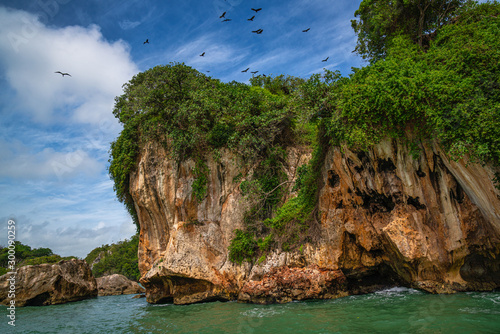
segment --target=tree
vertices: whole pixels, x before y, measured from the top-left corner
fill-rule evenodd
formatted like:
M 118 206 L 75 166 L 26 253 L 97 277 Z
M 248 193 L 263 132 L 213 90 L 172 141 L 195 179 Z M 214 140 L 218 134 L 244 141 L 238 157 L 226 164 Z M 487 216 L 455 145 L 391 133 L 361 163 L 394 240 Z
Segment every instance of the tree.
M 441 27 L 446 24 L 457 15 L 459 9 L 473 1 L 467 0 L 363 0 L 354 15 L 360 19 L 350 21 L 358 39 L 355 51 L 365 59 L 369 59 L 371 63 L 385 57 L 388 45 L 393 37 L 401 34 L 409 37 L 421 47 L 426 45 L 426 35 L 436 32 Z

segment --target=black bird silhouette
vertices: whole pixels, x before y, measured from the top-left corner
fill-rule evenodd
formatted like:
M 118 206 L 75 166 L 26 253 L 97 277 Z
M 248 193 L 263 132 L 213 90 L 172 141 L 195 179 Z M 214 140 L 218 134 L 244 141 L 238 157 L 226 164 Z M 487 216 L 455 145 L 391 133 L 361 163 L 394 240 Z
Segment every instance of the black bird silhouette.
M 252 16 L 252 17 L 246 20 L 250 21 L 254 21 L 252 20 L 256 17 L 254 16 Z
M 242 72 L 246 72 L 250 69 L 248 67 L 247 69 L 240 71 Z
M 251 10 L 255 11 L 256 13 L 260 11 L 261 9 L 262 11 L 262 8 L 258 8 L 258 9 L 251 8 Z
M 301 32 L 307 32 L 311 29 L 309 28 L 306 29 Z
M 226 12 L 222 12 L 224 13 L 218 18 L 225 18 L 225 16 Z
M 71 76 L 69 73 L 64 73 L 60 71 L 56 71 L 55 73 L 58 73 L 62 75 L 63 78 L 65 75 L 72 77 Z
M 146 41 L 142 44 L 149 44 L 149 40 L 147 38 Z
M 326 62 L 329 58 L 328 56 L 327 58 L 322 60 L 322 62 Z
M 221 22 L 226 22 L 231 21 L 231 19 L 225 19 Z
M 202 57 L 205 55 L 205 52 L 204 51 L 203 53 L 199 55 Z
M 255 31 L 252 31 L 252 33 L 261 34 L 263 31 L 263 29 L 259 29 Z
M 257 71 L 252 71 L 254 72 L 251 71 L 252 74 L 255 74 L 259 72 Z

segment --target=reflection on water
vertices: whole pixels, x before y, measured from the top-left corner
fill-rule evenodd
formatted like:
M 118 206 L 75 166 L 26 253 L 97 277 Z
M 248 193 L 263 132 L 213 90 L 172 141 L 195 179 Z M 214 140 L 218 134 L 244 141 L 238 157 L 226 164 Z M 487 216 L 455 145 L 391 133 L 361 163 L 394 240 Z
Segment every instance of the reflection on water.
M 500 333 L 500 292 L 482 293 L 466 293 L 451 295 L 430 295 L 408 288 L 394 288 L 365 295 L 351 296 L 334 300 L 298 302 L 280 305 L 265 305 L 243 304 L 232 302 L 223 303 L 219 302 L 180 306 L 174 305 L 149 305 L 144 298 L 132 299 L 130 295 L 101 297 L 74 303 L 42 307 L 28 307 L 16 309 L 16 325 L 15 329 L 7 324 L 7 316 L 0 324 L 0 333 L 183 333 L 361 333 Z

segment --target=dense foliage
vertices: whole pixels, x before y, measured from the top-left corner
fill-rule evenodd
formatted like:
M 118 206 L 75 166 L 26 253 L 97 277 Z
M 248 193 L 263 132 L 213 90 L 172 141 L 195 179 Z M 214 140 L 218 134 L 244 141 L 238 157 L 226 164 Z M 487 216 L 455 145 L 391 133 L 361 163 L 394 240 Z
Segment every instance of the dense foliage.
M 425 53 L 404 36 L 395 38 L 384 60 L 359 70 L 334 93 L 336 98 L 331 107 L 335 110 L 331 115 L 327 130 L 334 143 L 365 149 L 386 136 L 405 138 L 409 129 L 416 135 L 415 140 L 437 138 L 455 160 L 467 155 L 476 160 L 498 164 L 500 160 L 500 89 L 500 7 L 497 3 L 479 5 L 461 15 L 457 22 L 443 27 Z
M 138 243 L 139 239 L 137 235 L 135 235 L 129 240 L 121 241 L 115 244 L 106 245 L 96 248 L 89 253 L 85 259 L 88 264 L 91 265 L 97 257 L 101 257 L 99 261 L 93 265 L 92 270 L 94 277 L 98 278 L 106 275 L 119 274 L 123 275 L 132 280 L 138 281 L 140 277 L 138 266 Z
M 434 32 L 448 22 L 459 13 L 459 10 L 472 1 L 465 0 L 363 0 L 354 16 L 359 18 L 351 21 L 354 30 L 358 37 L 358 39 L 355 51 L 363 57 L 373 62 L 384 57 L 388 46 L 393 38 L 399 35 L 404 35 L 415 42 L 422 47 L 426 41 L 424 41 L 425 35 Z

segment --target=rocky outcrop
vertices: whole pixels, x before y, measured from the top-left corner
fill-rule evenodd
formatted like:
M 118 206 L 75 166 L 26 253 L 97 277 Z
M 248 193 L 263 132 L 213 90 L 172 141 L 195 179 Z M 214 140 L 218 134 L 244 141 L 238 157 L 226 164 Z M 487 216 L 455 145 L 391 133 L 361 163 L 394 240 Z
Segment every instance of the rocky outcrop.
M 259 281 L 250 281 L 244 285 L 239 294 L 238 300 L 244 302 L 249 302 L 262 304 L 279 303 L 286 303 L 294 300 L 317 299 L 330 299 L 347 295 L 346 278 L 341 270 L 332 270 L 319 268 L 316 264 L 306 268 L 274 267 Z
M 126 277 L 122 275 L 117 274 L 110 275 L 96 278 L 98 293 L 99 296 L 122 295 L 131 294 L 135 294 L 144 293 L 145 289 L 136 282 L 130 280 Z
M 94 266 L 100 262 L 102 260 L 108 255 L 111 255 L 111 250 L 107 250 L 109 251 L 101 251 L 95 259 L 89 264 L 91 269 L 92 271 L 94 267 Z
M 25 266 L 17 269 L 17 273 L 14 275 L 8 273 L 0 277 L 0 302 L 5 305 L 9 304 L 11 300 L 15 300 L 15 306 L 37 306 L 59 304 L 68 302 L 77 301 L 97 296 L 97 284 L 87 263 L 82 260 L 73 259 L 69 260 L 63 260 L 55 264 L 46 264 Z M 11 282 L 15 282 L 15 298 L 10 297 L 8 293 Z M 10 281 L 13 276 L 15 279 Z
M 177 164 L 169 158 L 161 146 L 150 142 L 141 149 L 137 170 L 130 178 L 130 192 L 134 200 L 140 223 L 139 266 L 148 301 L 152 303 L 172 302 L 180 304 L 212 300 L 238 300 L 258 303 L 283 302 L 297 299 L 326 298 L 368 292 L 387 286 L 404 285 L 435 293 L 475 290 L 489 290 L 500 286 L 500 192 L 493 185 L 494 169 L 463 161 L 450 161 L 436 144 L 421 144 L 421 155 L 414 159 L 406 146 L 397 141 L 385 140 L 365 153 L 332 147 L 326 154 L 323 164 L 314 241 L 304 243 L 300 250 L 287 252 L 276 250 L 261 261 L 239 265 L 228 261 L 228 247 L 236 229 L 243 228 L 243 217 L 250 204 L 242 195 L 238 185 L 253 172 L 251 167 L 242 168 L 237 158 L 228 152 L 223 152 L 217 160 L 208 159 L 209 175 L 207 195 L 201 202 L 197 202 L 192 192 L 194 162 L 190 160 Z M 288 164 L 282 166 L 288 176 L 289 197 L 294 196 L 292 188 L 297 168 L 309 160 L 309 152 L 297 148 L 288 148 Z

